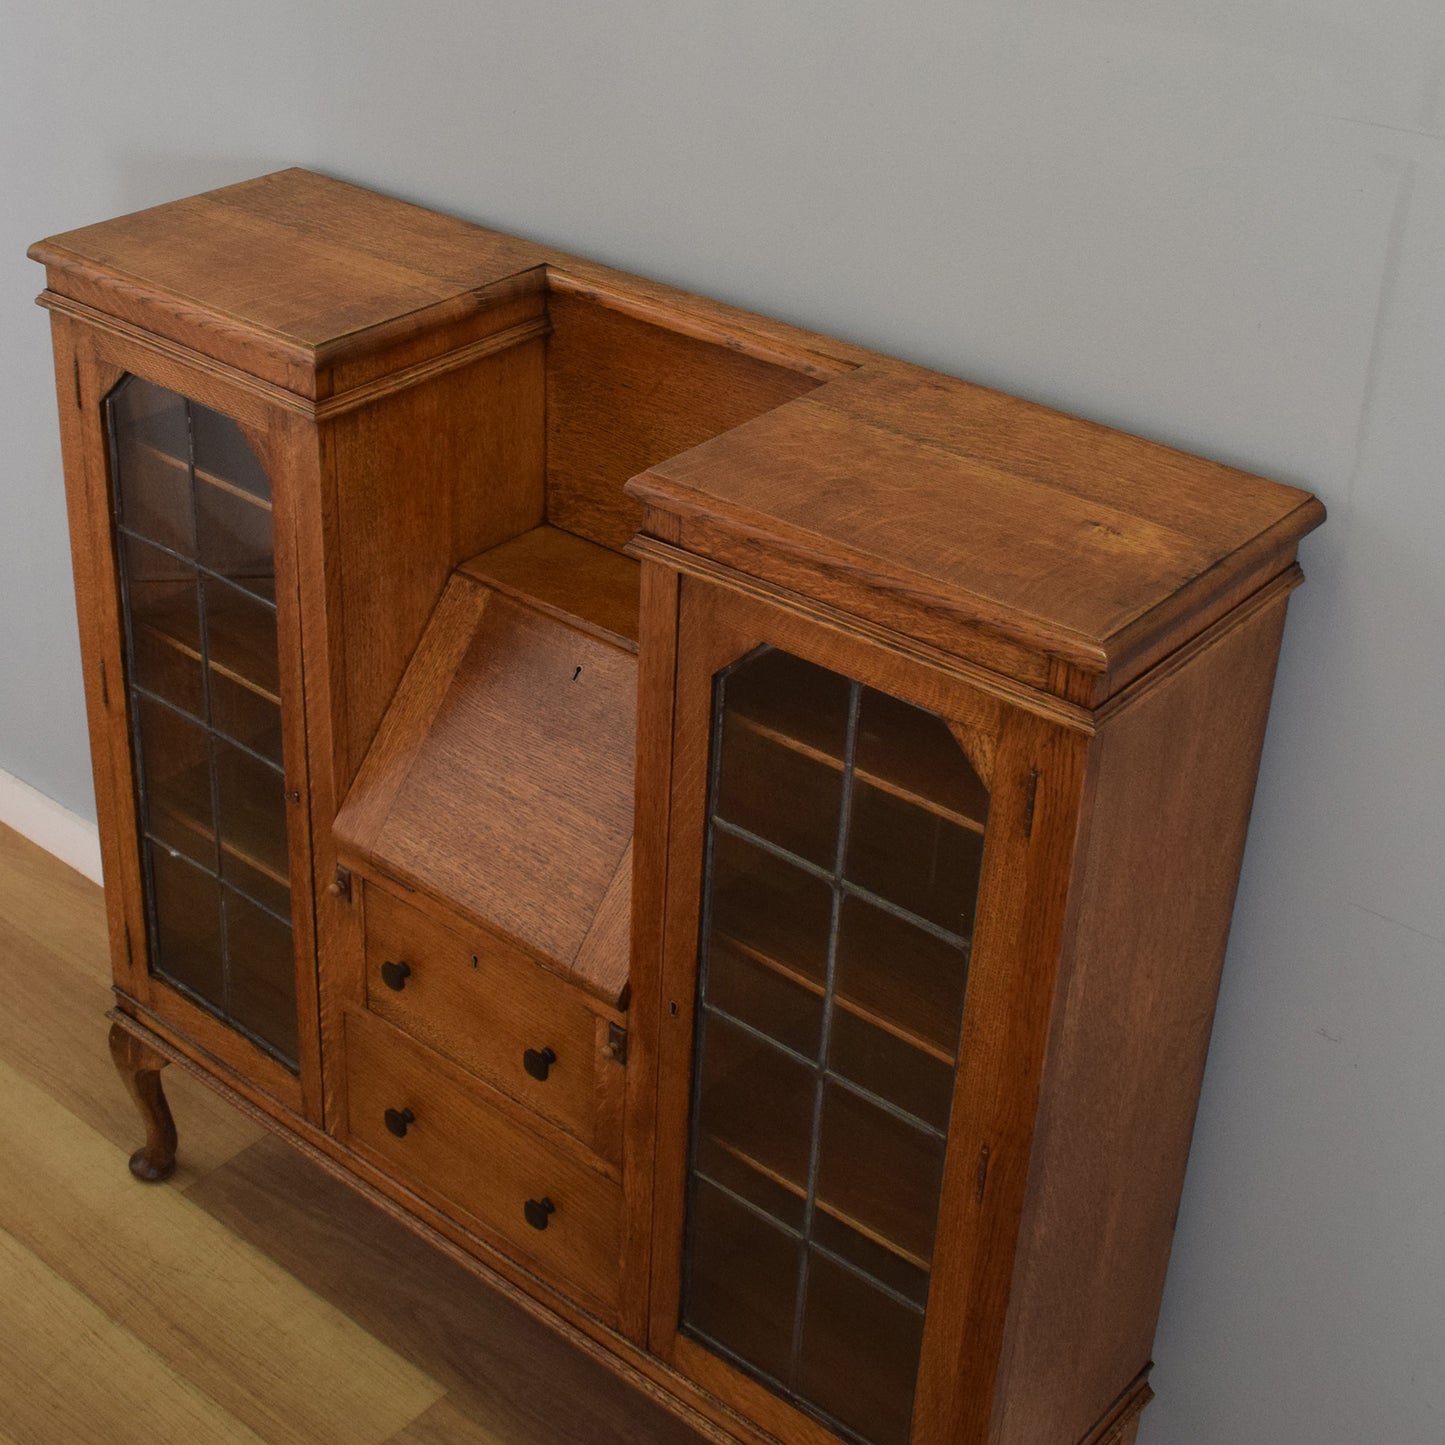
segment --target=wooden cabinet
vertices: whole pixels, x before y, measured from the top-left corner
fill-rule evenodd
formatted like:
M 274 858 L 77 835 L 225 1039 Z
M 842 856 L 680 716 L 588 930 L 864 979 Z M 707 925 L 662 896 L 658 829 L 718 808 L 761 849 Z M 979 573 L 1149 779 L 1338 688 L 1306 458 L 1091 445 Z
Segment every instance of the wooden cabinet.
M 1308 494 L 302 171 L 289 171 L 39 243 L 47 272 L 117 995 L 111 1046 L 147 1127 L 132 1170 L 162 1179 L 177 1147 L 158 1078 L 167 1061 L 190 1068 L 716 1438 L 900 1445 L 1101 1445 L 1131 1438 L 1149 1391 L 1149 1357 L 1298 542 L 1324 515 Z

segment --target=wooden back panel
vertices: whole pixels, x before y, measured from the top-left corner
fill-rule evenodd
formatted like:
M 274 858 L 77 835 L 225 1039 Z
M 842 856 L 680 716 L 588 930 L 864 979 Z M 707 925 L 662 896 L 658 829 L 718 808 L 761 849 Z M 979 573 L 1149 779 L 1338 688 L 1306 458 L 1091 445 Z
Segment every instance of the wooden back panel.
M 642 503 L 624 495 L 623 486 L 631 476 L 815 388 L 819 379 L 628 315 L 583 295 L 552 289 L 548 303 L 552 332 L 548 342 L 546 393 L 547 520 L 551 525 L 620 551 L 641 527 Z

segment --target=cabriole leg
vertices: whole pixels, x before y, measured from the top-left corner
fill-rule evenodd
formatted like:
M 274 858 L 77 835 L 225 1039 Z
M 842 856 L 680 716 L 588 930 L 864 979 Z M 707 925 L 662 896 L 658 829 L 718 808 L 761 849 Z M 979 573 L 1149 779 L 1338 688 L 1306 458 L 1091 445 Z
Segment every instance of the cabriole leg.
M 174 1172 L 178 1135 L 161 1084 L 160 1071 L 167 1061 L 117 1023 L 113 1023 L 109 1037 L 112 1058 L 144 1121 L 146 1132 L 146 1143 L 130 1157 L 130 1172 L 138 1179 L 148 1182 L 163 1182 Z

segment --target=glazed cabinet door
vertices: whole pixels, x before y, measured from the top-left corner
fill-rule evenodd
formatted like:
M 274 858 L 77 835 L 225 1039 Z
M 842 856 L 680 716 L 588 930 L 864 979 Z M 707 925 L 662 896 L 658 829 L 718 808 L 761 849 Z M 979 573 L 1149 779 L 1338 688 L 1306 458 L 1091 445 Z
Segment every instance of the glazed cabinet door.
M 954 1201 L 981 1190 L 977 1133 L 988 1102 L 976 1094 L 980 1056 L 960 1065 L 979 1030 L 966 1028 L 981 937 L 1012 909 L 994 828 L 1017 836 L 1041 770 L 1022 766 L 1007 707 L 941 671 L 725 590 L 685 579 L 681 594 L 665 959 L 652 1342 L 660 1354 L 787 1440 L 845 1439 L 881 1445 L 940 1439 L 952 1406 L 938 1399 L 957 1343 L 959 1292 L 984 1211 Z M 934 1378 L 919 1397 L 926 1355 Z
M 98 781 L 103 827 L 109 834 L 107 885 L 124 880 L 123 953 L 117 981 L 155 1021 L 201 1046 L 288 1107 L 303 1108 L 303 1068 L 314 1069 L 314 1002 L 305 996 L 312 974 L 304 756 L 290 515 L 278 501 L 278 448 L 253 400 L 234 398 L 248 425 L 227 414 L 211 383 L 141 354 L 106 362 L 80 347 L 95 405 L 82 408 L 82 478 L 67 457 L 70 488 L 83 488 L 91 538 L 104 545 L 78 561 L 85 638 L 104 669 L 101 728 L 110 734 L 111 775 Z

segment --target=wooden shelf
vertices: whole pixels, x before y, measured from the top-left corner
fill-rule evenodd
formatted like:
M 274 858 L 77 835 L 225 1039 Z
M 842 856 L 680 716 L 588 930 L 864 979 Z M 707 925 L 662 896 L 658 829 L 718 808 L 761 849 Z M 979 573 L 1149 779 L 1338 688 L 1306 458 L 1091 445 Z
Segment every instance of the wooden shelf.
M 637 653 L 641 564 L 625 555 L 552 526 L 544 524 L 461 563 L 459 570 L 469 577 L 559 619 Z

